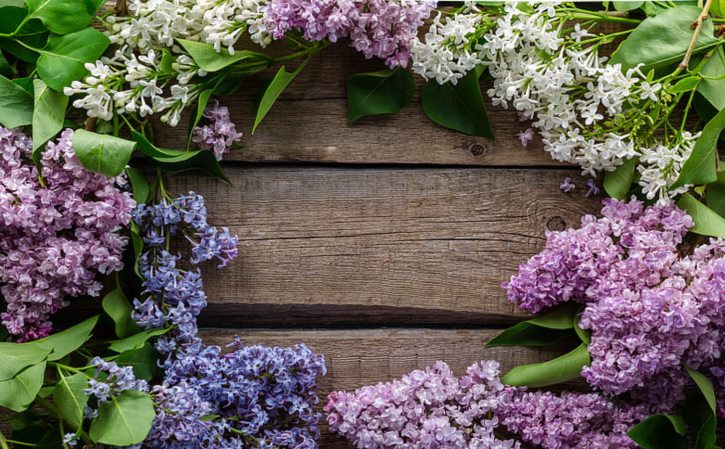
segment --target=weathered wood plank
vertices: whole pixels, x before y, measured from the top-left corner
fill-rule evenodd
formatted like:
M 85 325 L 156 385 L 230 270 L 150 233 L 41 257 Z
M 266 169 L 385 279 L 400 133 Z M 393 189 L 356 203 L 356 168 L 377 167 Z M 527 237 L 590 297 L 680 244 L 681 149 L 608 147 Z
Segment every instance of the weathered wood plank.
M 212 304 L 204 315 L 212 322 L 219 317 L 231 325 L 306 325 L 363 323 L 371 324 L 482 323 L 509 321 L 518 314 L 506 298 L 501 286 L 523 261 L 543 247 L 545 231 L 578 224 L 581 214 L 598 210 L 598 199 L 585 199 L 581 187 L 571 197 L 558 191 L 559 181 L 573 172 L 561 170 L 440 169 L 247 168 L 229 167 L 230 186 L 206 177 L 177 177 L 170 181 L 172 191 L 179 193 L 191 190 L 205 194 L 212 223 L 229 226 L 240 238 L 238 259 L 224 270 L 207 270 L 206 287 Z
M 251 135 L 256 91 L 263 85 L 264 77 L 258 76 L 246 81 L 236 94 L 221 100 L 229 107 L 234 121 L 245 134 L 243 141 L 244 148 L 234 150 L 227 156 L 227 160 L 258 161 L 298 161 L 344 163 L 396 163 L 451 164 L 486 166 L 561 166 L 564 164 L 552 160 L 538 141 L 523 147 L 515 135 L 528 126 L 518 122 L 517 113 L 489 105 L 490 119 L 495 133 L 496 141 L 469 136 L 442 128 L 434 124 L 423 114 L 418 94 L 404 111 L 393 116 L 364 118 L 354 126 L 347 126 L 346 78 L 351 74 L 385 68 L 379 61 L 367 61 L 352 49 L 341 44 L 332 46 L 317 55 L 282 95 L 254 136 Z M 169 147 L 186 147 L 185 129 L 159 126 L 157 130 L 158 141 Z
M 207 329 L 202 332 L 206 343 L 225 345 L 238 335 L 249 344 L 261 344 L 277 346 L 287 346 L 302 342 L 325 356 L 329 373 L 320 380 L 318 389 L 321 399 L 320 408 L 324 406 L 328 394 L 335 390 L 352 390 L 366 385 L 397 378 L 415 369 L 425 368 L 438 360 L 448 363 L 457 375 L 463 375 L 467 366 L 484 359 L 498 359 L 505 371 L 519 364 L 545 360 L 552 353 L 518 348 L 506 348 L 484 349 L 485 343 L 499 331 L 491 330 L 435 330 L 431 329 L 397 330 L 388 329 L 372 330 L 308 331 L 246 331 Z M 354 447 L 343 439 L 329 432 L 323 422 L 320 449 L 347 449 Z

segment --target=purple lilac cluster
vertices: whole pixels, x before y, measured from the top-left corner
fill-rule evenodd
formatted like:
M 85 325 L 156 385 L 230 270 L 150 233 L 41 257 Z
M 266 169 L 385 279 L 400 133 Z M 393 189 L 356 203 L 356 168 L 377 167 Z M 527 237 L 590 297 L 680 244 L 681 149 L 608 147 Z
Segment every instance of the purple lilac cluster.
M 496 412 L 501 424 L 524 442 L 546 449 L 601 449 L 605 448 L 634 449 L 639 446 L 626 435 L 630 428 L 648 416 L 652 410 L 645 406 L 632 407 L 626 404 L 618 404 L 595 393 L 588 394 L 565 392 L 557 396 L 550 392 L 519 392 L 513 400 L 500 405 Z
M 47 336 L 53 328 L 48 317 L 67 304 L 66 298 L 84 295 L 97 296 L 103 286 L 97 279 L 98 274 L 106 274 L 122 269 L 122 255 L 127 239 L 118 232 L 129 223 L 134 203 L 129 194 L 119 189 L 120 179 L 112 179 L 87 171 L 78 161 L 71 145 L 73 130 L 65 130 L 57 141 L 49 143 L 41 158 L 42 182 L 31 159 L 32 144 L 30 138 L 17 131 L 0 128 L 0 276 L 1 292 L 7 304 L 7 311 L 1 315 L 2 322 L 11 334 L 18 336 L 22 342 Z
M 222 160 L 224 154 L 228 152 L 234 145 L 241 140 L 243 133 L 237 132 L 235 124 L 231 121 L 228 108 L 224 106 L 220 106 L 218 101 L 215 100 L 213 104 L 207 107 L 202 116 L 209 122 L 203 125 L 194 127 L 192 133 L 192 141 L 198 145 L 202 149 L 213 151 L 217 160 Z
M 498 439 L 494 433 L 499 422 L 491 413 L 513 400 L 514 389 L 502 384 L 499 379 L 499 364 L 492 360 L 471 365 L 464 376 L 458 379 L 444 362 L 439 362 L 423 370 L 416 370 L 395 381 L 361 388 L 352 393 L 340 392 L 331 393 L 325 409 L 330 430 L 348 438 L 360 449 L 508 449 L 521 447 L 517 441 Z
M 396 0 L 273 0 L 261 8 L 264 14 L 263 20 L 275 39 L 282 39 L 287 31 L 295 30 L 301 32 L 307 41 L 320 41 L 326 39 L 332 42 L 347 38 L 350 40 L 350 45 L 369 59 L 373 57 L 384 59 L 389 67 L 405 67 L 410 59 L 410 43 L 417 35 L 418 29 L 428 17 L 437 4 L 436 0 L 420 0 L 416 1 Z
M 228 229 L 209 226 L 202 196 L 191 194 L 152 206 L 138 206 L 133 218 L 141 229 L 147 251 L 140 259 L 139 267 L 144 279 L 142 299 L 134 300 L 134 318 L 141 327 L 150 328 L 164 326 L 172 329 L 155 343 L 165 372 L 163 383 L 151 390 L 159 412 L 144 446 L 153 449 L 235 448 L 246 447 L 312 449 L 317 447 L 319 414 L 312 409 L 319 400 L 315 392 L 317 377 L 325 372 L 324 359 L 302 344 L 289 348 L 273 348 L 261 346 L 245 346 L 236 341 L 230 353 L 217 346 L 205 345 L 198 335 L 197 318 L 207 303 L 199 269 L 185 270 L 180 267 L 182 257 L 168 251 L 170 238 L 182 234 L 192 243 L 190 262 L 193 266 L 207 260 L 218 259 L 221 268 L 236 256 L 236 238 L 230 236 Z
M 593 361 L 581 373 L 591 385 L 608 394 L 628 394 L 635 398 L 660 401 L 672 405 L 683 397 L 687 379 L 683 363 L 712 376 L 719 387 L 721 414 L 723 406 L 722 380 L 725 349 L 725 303 L 722 293 L 725 289 L 725 241 L 715 240 L 696 249 L 692 255 L 684 256 L 683 238 L 693 223 L 691 217 L 674 205 L 645 207 L 640 201 L 605 200 L 601 218 L 583 217 L 581 228 L 549 233 L 545 249 L 525 263 L 506 286 L 510 299 L 526 311 L 536 312 L 566 301 L 575 301 L 585 305 L 579 324 L 592 333 L 589 349 Z

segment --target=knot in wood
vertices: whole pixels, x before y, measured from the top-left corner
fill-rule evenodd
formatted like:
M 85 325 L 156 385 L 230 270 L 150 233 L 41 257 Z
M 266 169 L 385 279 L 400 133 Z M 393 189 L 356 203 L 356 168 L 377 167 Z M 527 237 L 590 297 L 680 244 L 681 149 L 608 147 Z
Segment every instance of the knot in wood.
M 566 222 L 561 216 L 555 216 L 550 218 L 547 222 L 547 229 L 551 231 L 563 231 L 566 227 Z
M 469 146 L 469 149 L 472 155 L 477 156 L 483 155 L 487 148 L 483 145 L 478 143 L 474 143 Z

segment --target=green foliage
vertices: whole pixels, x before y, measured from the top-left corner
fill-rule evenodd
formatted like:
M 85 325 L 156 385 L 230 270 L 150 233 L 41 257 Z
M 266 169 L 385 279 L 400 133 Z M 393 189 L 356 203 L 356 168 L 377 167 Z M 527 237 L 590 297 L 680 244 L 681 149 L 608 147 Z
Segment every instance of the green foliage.
M 119 287 L 110 292 L 103 298 L 102 305 L 105 312 L 111 317 L 115 324 L 115 334 L 120 338 L 125 338 L 135 334 L 141 330 L 131 317 L 132 309 L 124 293 Z
M 653 17 L 646 18 L 622 43 L 612 56 L 609 63 L 614 64 L 621 63 L 624 70 L 643 64 L 642 71 L 646 72 L 652 69 L 660 69 L 670 65 L 679 63 L 683 59 L 692 38 L 691 24 L 700 14 L 701 8 L 689 5 L 681 5 L 666 10 Z M 703 23 L 702 30 L 694 50 L 693 55 L 717 45 L 719 41 L 713 36 L 714 28 L 711 19 Z
M 698 371 L 688 366 L 685 366 L 687 372 L 698 387 L 699 390 L 714 414 L 717 412 L 717 404 L 714 387 L 710 379 Z
M 32 120 L 32 141 L 33 159 L 37 166 L 40 161 L 42 153 L 41 148 L 63 128 L 65 118 L 65 114 L 69 99 L 63 94 L 50 89 L 48 85 L 43 81 L 39 79 L 33 79 L 34 93 L 34 106 Z
M 677 180 L 672 186 L 673 189 L 683 185 L 690 184 L 698 185 L 711 183 L 717 181 L 717 161 L 718 155 L 717 146 L 720 134 L 725 127 L 725 109 L 723 109 L 705 125 L 700 136 L 697 140 L 690 156 L 683 166 L 680 175 Z
M 98 320 L 98 315 L 84 321 L 65 330 L 51 335 L 47 337 L 24 344 L 25 346 L 40 347 L 40 348 L 50 350 L 48 357 L 48 361 L 57 361 L 63 358 L 79 348 L 89 339 L 94 328 Z
M 578 378 L 582 368 L 590 363 L 590 357 L 586 344 L 582 344 L 573 350 L 559 357 L 545 362 L 532 364 L 521 365 L 514 368 L 502 377 L 502 382 L 509 385 L 516 386 L 539 387 L 552 385 L 564 382 Z
M 361 118 L 376 115 L 397 113 L 409 103 L 413 96 L 415 87 L 415 82 L 412 74 L 405 69 L 397 68 L 398 69 L 366 73 L 351 74 L 347 81 L 348 117 L 348 123 L 351 125 Z
M 212 152 L 207 150 L 188 151 L 184 151 L 161 148 L 155 146 L 142 134 L 134 131 L 132 134 L 138 145 L 138 149 L 144 154 L 153 160 L 161 167 L 170 170 L 181 171 L 185 170 L 198 169 L 225 182 L 230 182 L 224 174 L 219 163 Z
M 707 194 L 706 203 L 708 207 L 717 213 L 722 217 L 725 217 L 725 173 L 719 173 L 717 182 L 707 186 Z
M 157 363 L 158 355 L 152 344 L 147 342 L 141 348 L 122 352 L 114 361 L 121 366 L 131 366 L 137 378 L 143 379 L 149 381 L 156 376 L 158 369 Z
M 702 79 L 697 88 L 698 93 L 717 110 L 721 110 L 725 109 L 725 53 L 722 47 L 718 47 L 713 53 L 703 67 L 701 71 Z
M 725 219 L 690 194 L 684 194 L 677 203 L 679 207 L 687 212 L 694 219 L 694 226 L 690 231 L 698 234 L 715 237 L 725 238 Z
M 4 381 L 0 381 L 0 407 L 4 407 L 16 412 L 25 411 L 36 397 L 43 383 L 46 364 L 46 360 L 39 363 L 25 368 L 12 378 Z
M 490 125 L 478 80 L 481 73 L 479 70 L 473 70 L 459 80 L 457 84 L 447 83 L 440 85 L 434 80 L 429 81 L 422 89 L 422 104 L 424 112 L 434 122 L 441 126 L 455 130 L 470 135 L 486 137 L 492 139 L 494 138 Z
M 150 338 L 162 335 L 170 330 L 167 328 L 159 328 L 155 329 L 151 329 L 143 331 L 122 339 L 116 340 L 110 342 L 109 349 L 115 352 L 120 353 L 141 349 Z
M 0 124 L 8 128 L 14 128 L 31 124 L 33 119 L 33 96 L 7 78 L 0 75 Z
M 88 383 L 86 375 L 82 373 L 77 373 L 67 377 L 61 370 L 58 370 L 58 381 L 53 393 L 54 404 L 61 418 L 63 419 L 75 429 L 81 428 L 84 416 L 84 410 L 88 400 L 88 395 L 83 391 L 88 387 Z
M 567 303 L 549 312 L 540 315 L 536 317 L 519 323 L 503 331 L 487 343 L 486 347 L 511 346 L 541 347 L 548 346 L 574 336 L 574 320 L 579 305 L 572 303 Z
M 268 62 L 271 59 L 265 54 L 246 50 L 236 51 L 232 55 L 224 48 L 218 53 L 212 45 L 204 43 L 182 39 L 177 39 L 177 42 L 183 47 L 198 66 L 202 69 L 210 73 L 219 71 L 233 64 L 243 61 L 247 62 L 256 61 Z
M 40 56 L 37 61 L 37 71 L 39 76 L 53 89 L 60 92 L 74 80 L 82 78 L 87 72 L 84 64 L 94 62 L 103 54 L 110 44 L 109 39 L 99 31 L 92 28 L 87 28 L 73 33 L 59 36 L 52 35 L 43 49 L 38 50 Z
M 151 192 L 148 182 L 142 172 L 135 168 L 131 167 L 127 167 L 126 172 L 132 187 L 134 199 L 138 204 L 149 202 Z
M 25 0 L 30 18 L 39 18 L 51 32 L 58 34 L 66 34 L 78 31 L 89 26 L 93 19 L 95 13 L 98 8 L 98 2 L 91 0 Z
M 632 158 L 625 160 L 617 169 L 611 172 L 605 172 L 603 185 L 606 192 L 610 197 L 622 200 L 626 200 L 634 178 L 635 170 L 637 161 Z
M 102 404 L 99 408 L 99 416 L 92 421 L 90 426 L 89 435 L 94 442 L 115 446 L 127 446 L 137 444 L 143 441 L 148 434 L 155 416 L 153 402 L 149 395 L 137 390 L 126 390 L 119 395 Z
M 628 434 L 638 445 L 644 449 L 687 449 L 687 440 L 684 435 L 687 429 L 687 425 L 681 417 L 675 415 L 657 414 L 649 417 L 631 429 Z
M 717 437 L 717 418 L 705 397 L 700 394 L 695 394 L 688 398 L 682 408 L 682 415 L 688 425 L 694 445 L 695 449 L 713 449 L 716 443 Z
M 266 87 L 262 94 L 258 105 L 252 130 L 252 135 L 256 129 L 270 110 L 280 95 L 291 82 L 304 68 L 309 58 L 308 58 L 293 72 L 287 72 L 284 66 L 281 66 L 276 75 Z
M 614 7 L 617 11 L 622 11 L 622 12 L 634 10 L 639 8 L 646 2 L 642 1 L 613 1 L 612 3 Z
M 28 367 L 45 361 L 50 353 L 51 349 L 38 346 L 29 345 L 14 343 L 4 342 L 0 344 L 0 357 L 3 361 L 0 364 L 0 381 L 9 380 Z
M 114 177 L 120 175 L 125 169 L 136 146 L 135 142 L 106 134 L 100 134 L 80 129 L 75 132 L 72 141 L 73 147 L 80 162 L 85 168 L 94 172 L 102 174 L 109 177 Z

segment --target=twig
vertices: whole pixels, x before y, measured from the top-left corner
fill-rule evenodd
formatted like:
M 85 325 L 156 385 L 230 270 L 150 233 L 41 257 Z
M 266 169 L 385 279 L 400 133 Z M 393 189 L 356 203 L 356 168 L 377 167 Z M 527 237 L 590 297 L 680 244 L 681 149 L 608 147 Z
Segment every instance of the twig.
M 96 127 L 97 119 L 96 117 L 91 117 L 87 120 L 85 128 L 88 131 L 94 131 Z
M 128 10 L 127 8 L 127 4 L 126 0 L 117 0 L 116 3 L 116 11 L 117 15 L 122 16 L 128 15 L 127 14 Z
M 713 0 L 706 0 L 702 10 L 694 23 L 693 21 L 692 27 L 694 31 L 693 35 L 685 55 L 682 61 L 678 66 L 678 70 L 686 70 L 689 65 L 690 59 L 698 41 L 704 21 L 707 20 L 710 8 Z

